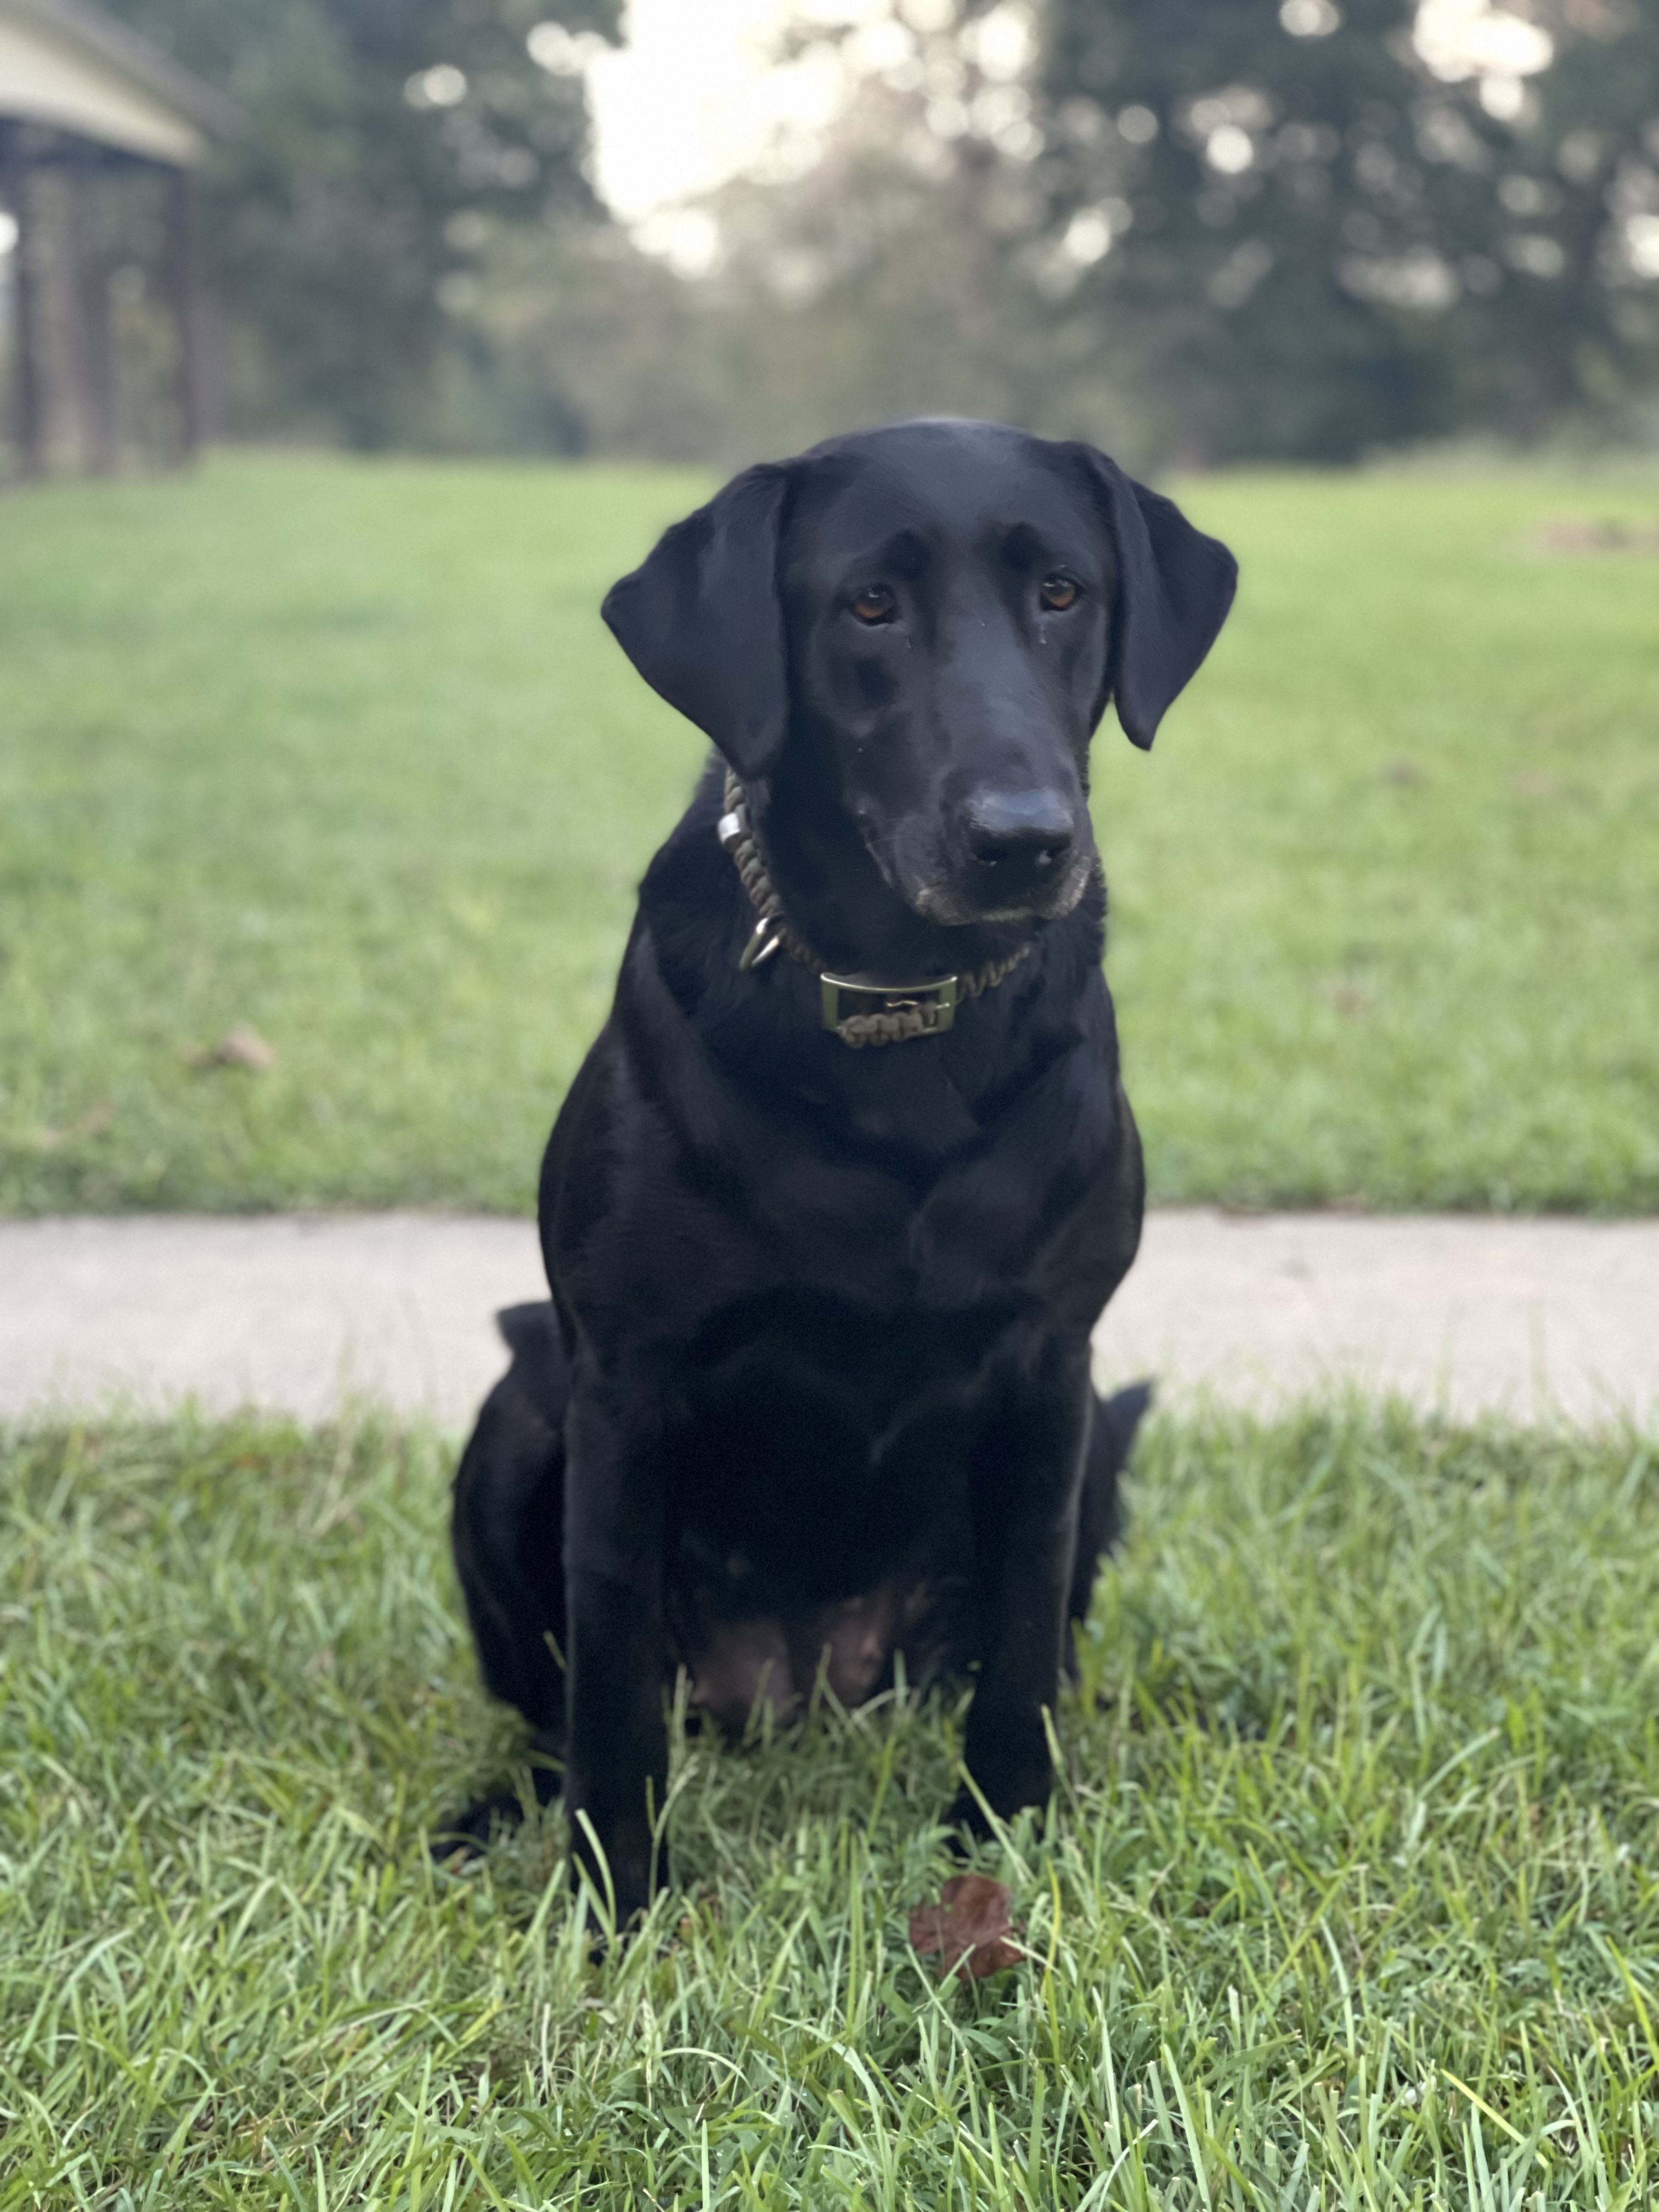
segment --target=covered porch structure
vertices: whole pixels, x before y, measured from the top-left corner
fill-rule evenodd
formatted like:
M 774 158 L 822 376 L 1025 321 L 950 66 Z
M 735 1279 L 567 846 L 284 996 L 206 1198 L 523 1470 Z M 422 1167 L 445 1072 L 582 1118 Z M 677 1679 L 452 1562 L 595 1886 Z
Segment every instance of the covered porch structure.
M 144 198 L 143 249 L 127 259 L 171 329 L 151 372 L 168 392 L 154 442 L 180 463 L 191 459 L 204 436 L 205 396 L 204 313 L 198 254 L 194 170 L 208 149 L 209 134 L 234 127 L 235 113 L 228 104 L 86 0 L 0 0 L 0 270 L 7 274 L 8 433 L 13 475 L 25 479 L 44 473 L 55 447 L 54 427 L 70 421 L 82 463 L 95 471 L 115 467 L 121 446 L 115 318 L 112 313 L 111 210 Z

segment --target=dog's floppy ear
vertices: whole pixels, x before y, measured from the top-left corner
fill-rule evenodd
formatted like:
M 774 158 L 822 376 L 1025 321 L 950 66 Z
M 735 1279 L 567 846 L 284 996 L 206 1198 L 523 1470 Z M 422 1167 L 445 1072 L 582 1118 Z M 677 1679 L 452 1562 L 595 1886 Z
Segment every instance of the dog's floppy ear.
M 742 778 L 766 774 L 783 742 L 788 710 L 785 635 L 776 571 L 781 520 L 788 476 L 781 466 L 762 464 L 739 474 L 713 501 L 668 530 L 642 566 L 612 586 L 602 605 L 603 617 L 635 667 L 659 694 L 712 738 Z
M 1117 557 L 1118 585 L 1107 681 L 1099 708 L 1112 696 L 1124 732 L 1139 748 L 1150 748 L 1163 715 L 1201 664 L 1227 617 L 1237 587 L 1237 563 L 1225 545 L 1194 529 L 1172 501 L 1133 480 L 1109 458 L 1091 447 L 1080 447 L 1111 532 Z

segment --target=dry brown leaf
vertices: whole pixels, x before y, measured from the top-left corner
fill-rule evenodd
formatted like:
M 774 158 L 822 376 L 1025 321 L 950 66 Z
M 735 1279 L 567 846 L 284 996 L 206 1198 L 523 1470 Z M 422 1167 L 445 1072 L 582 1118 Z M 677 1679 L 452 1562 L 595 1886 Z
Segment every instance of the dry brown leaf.
M 1510 779 L 1511 788 L 1519 795 L 1532 800 L 1547 802 L 1561 797 L 1561 786 L 1556 778 L 1546 771 L 1532 769 L 1522 769 L 1514 772 Z
M 983 1875 L 968 1874 L 951 1877 L 943 1886 L 939 1904 L 916 1907 L 909 1913 L 909 1942 L 919 1954 L 939 1953 L 941 1979 L 953 1973 L 977 1980 L 1018 1964 L 1025 1954 L 1013 1938 L 1011 1915 L 1012 1893 L 1007 1887 Z
M 239 1067 L 258 1073 L 267 1073 L 277 1064 L 277 1052 L 250 1024 L 238 1024 L 212 1050 L 208 1058 L 219 1065 Z
M 1556 554 L 1633 553 L 1651 555 L 1659 551 L 1659 526 L 1624 518 L 1601 519 L 1563 516 L 1541 526 L 1532 541 L 1538 550 Z

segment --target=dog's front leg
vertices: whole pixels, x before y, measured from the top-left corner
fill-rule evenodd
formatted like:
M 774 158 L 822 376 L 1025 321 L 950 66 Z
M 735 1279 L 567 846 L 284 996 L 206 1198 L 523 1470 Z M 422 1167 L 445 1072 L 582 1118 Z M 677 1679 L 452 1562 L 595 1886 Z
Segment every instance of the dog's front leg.
M 967 1728 L 964 1763 L 979 1794 L 1000 1819 L 1047 1802 L 1053 1786 L 1053 1765 L 1044 1716 L 1056 1703 L 1091 1400 L 1086 1346 L 1080 1353 L 1054 1352 L 1036 1376 L 1010 1389 L 975 1453 L 973 1485 L 975 1575 L 980 1668 Z M 985 1832 L 984 1812 L 973 1791 L 963 1786 L 951 1818 L 975 1832 Z
M 667 1751 L 663 1706 L 664 1634 L 663 1464 L 658 1437 L 641 1424 L 638 1409 L 655 1394 L 578 1372 L 568 1414 L 565 1546 L 568 1638 L 568 1729 L 565 1801 L 571 1824 L 574 1881 L 585 1868 L 601 1897 L 611 1887 L 619 1929 L 647 1905 L 653 1890 L 667 1881 L 665 1846 L 654 1851 L 656 1820 L 665 1799 Z

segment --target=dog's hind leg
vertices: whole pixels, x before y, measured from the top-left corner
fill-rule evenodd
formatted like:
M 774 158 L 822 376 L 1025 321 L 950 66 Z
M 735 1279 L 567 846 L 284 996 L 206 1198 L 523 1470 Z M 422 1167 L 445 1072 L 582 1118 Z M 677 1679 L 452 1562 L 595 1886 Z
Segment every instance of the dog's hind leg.
M 454 1485 L 452 1539 L 454 1560 L 485 1686 L 493 1695 L 517 1708 L 532 1726 L 532 1771 L 538 1802 L 545 1805 L 557 1794 L 564 1734 L 565 1592 L 562 1555 L 566 1369 L 551 1304 L 508 1308 L 497 1321 L 514 1356 L 510 1369 L 486 1399 L 459 1464 Z M 439 1856 L 487 1840 L 492 1824 L 516 1820 L 524 1809 L 517 1792 L 504 1791 L 480 1800 L 446 1823 L 434 1843 Z
M 1151 1404 L 1155 1389 L 1150 1381 L 1128 1386 L 1108 1399 L 1095 1398 L 1079 1516 L 1078 1538 L 1068 1607 L 1069 1624 L 1086 1621 L 1099 1568 L 1119 1539 L 1123 1526 L 1119 1481 L 1129 1458 L 1137 1430 Z M 1070 1651 L 1071 1627 L 1067 1626 L 1067 1674 L 1076 1674 Z

